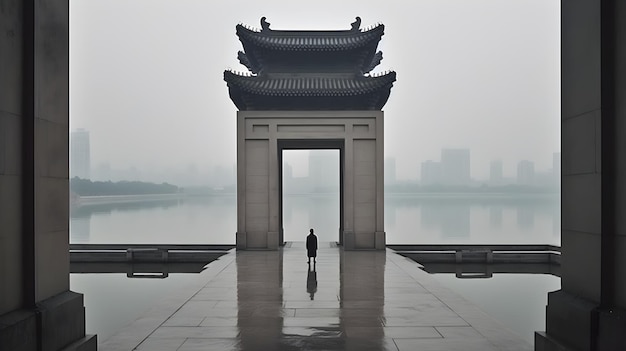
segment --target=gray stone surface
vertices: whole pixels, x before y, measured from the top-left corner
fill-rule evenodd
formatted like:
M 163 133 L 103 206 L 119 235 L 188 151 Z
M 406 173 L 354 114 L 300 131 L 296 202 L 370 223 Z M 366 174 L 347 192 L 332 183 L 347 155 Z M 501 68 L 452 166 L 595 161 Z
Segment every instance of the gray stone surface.
M 71 350 L 78 350 L 82 351 L 95 350 L 97 345 L 95 335 L 85 337 L 84 311 L 82 295 L 68 291 L 40 302 L 38 306 L 39 316 L 32 310 L 19 310 L 0 315 L 0 346 L 3 351 L 14 351 L 39 350 L 37 347 L 39 331 L 41 331 L 41 339 L 42 351 Z
M 570 231 L 562 229 L 561 266 L 561 283 L 562 289 L 576 295 L 582 296 L 599 302 L 600 294 L 600 281 L 601 277 L 600 264 L 601 253 L 600 242 L 600 235 L 582 232 Z
M 616 157 L 619 161 L 616 165 L 617 178 L 616 191 L 617 196 L 616 203 L 616 211 L 619 215 L 617 217 L 616 231 L 618 235 L 617 241 L 616 272 L 615 271 L 617 305 L 626 311 L 626 279 L 622 278 L 626 276 L 626 180 L 626 142 L 626 110 L 626 63 L 626 45 L 622 45 L 626 42 L 626 23 L 623 19 L 626 14 L 626 5 L 622 2 L 616 2 L 617 7 L 616 16 L 623 20 L 617 22 L 616 38 L 616 42 L 622 44 L 615 47 L 616 52 L 615 61 L 619 63 L 616 68 L 615 76 L 619 78 L 616 81 L 615 97 L 617 102 L 616 111 L 617 118 L 616 132 L 619 136 L 616 141 L 617 153 Z
M 3 0 L 0 10 L 0 64 L 0 90 L 0 112 L 7 112 L 16 115 L 21 114 L 21 90 L 17 88 L 21 86 L 22 70 L 22 0 Z
M 35 118 L 67 126 L 67 133 L 69 133 L 69 9 L 69 0 L 37 0 L 36 11 L 35 38 L 35 69 L 36 73 L 35 84 Z
M 38 20 L 35 26 L 35 128 L 34 132 L 35 140 L 34 150 L 35 156 L 35 233 L 36 271 L 38 279 L 36 286 L 36 299 L 43 300 L 65 292 L 69 289 L 69 258 L 68 254 L 69 244 L 69 201 L 68 166 L 69 111 L 69 2 L 62 0 L 47 0 L 39 2 L 37 9 Z
M 92 351 L 97 350 L 97 335 L 90 334 L 76 341 L 63 349 L 63 351 Z
M 40 312 L 42 337 L 41 341 L 43 346 L 42 351 L 54 351 L 62 349 L 85 336 L 85 319 L 82 294 L 67 291 L 40 302 L 38 305 Z
M 95 337 L 85 338 L 83 296 L 69 292 L 69 227 L 68 150 L 69 128 L 69 0 L 34 0 L 29 8 L 20 0 L 5 0 L 0 5 L 0 116 L 0 241 L 0 350 L 35 350 L 39 343 L 44 350 L 92 350 L 96 348 Z M 34 171 L 24 175 L 24 150 L 27 154 L 34 150 Z M 23 183 L 34 184 L 34 205 L 24 197 Z M 34 26 L 23 32 L 23 18 L 34 18 Z M 22 110 L 24 102 L 34 101 L 33 111 Z M 23 254 L 33 251 L 36 257 L 24 263 Z M 21 79 L 33 73 L 34 87 Z M 36 318 L 33 311 L 20 309 L 37 307 L 40 313 Z M 26 65 L 29 61 L 25 54 L 34 59 L 33 66 Z M 34 213 L 34 221 L 22 215 Z M 28 288 L 31 281 L 34 286 L 34 296 Z M 34 126 L 22 122 L 31 118 Z M 30 141 L 24 135 L 33 136 L 34 144 Z M 23 51 L 23 47 L 31 48 L 35 51 Z M 34 231 L 28 227 L 34 224 Z
M 21 139 L 21 134 L 22 130 L 20 125 L 21 117 L 7 112 L 0 111 L 0 145 L 3 149 L 0 149 L 0 175 L 17 175 L 21 173 Z
M 535 351 L 574 351 L 573 349 L 562 344 L 557 340 L 553 338 L 544 332 L 535 332 Z
M 596 310 L 601 306 L 614 311 L 606 315 L 620 315 L 626 301 L 626 287 L 623 277 L 626 272 L 626 246 L 624 242 L 626 201 L 626 142 L 623 136 L 626 131 L 626 54 L 626 5 L 621 1 L 574 0 L 561 2 L 562 64 L 562 217 L 562 268 L 562 290 L 550 294 L 547 309 L 547 334 L 536 334 L 536 350 L 563 350 L 571 348 L 577 350 L 621 350 L 626 343 L 619 318 L 606 318 L 599 324 Z
M 569 0 L 561 6 L 561 102 L 561 114 L 563 120 L 601 109 L 600 98 L 600 74 L 601 70 L 600 53 L 600 45 L 601 25 L 599 0 Z M 564 150 L 571 144 L 565 144 Z
M 0 221 L 1 225 L 0 236 L 0 315 L 6 312 L 14 310 L 21 306 L 22 292 L 21 286 L 22 282 L 22 253 L 21 249 L 22 245 L 21 236 L 21 220 L 20 181 L 19 176 L 0 175 L 0 213 Z
M 597 350 L 619 351 L 626 350 L 626 338 L 623 333 L 626 329 L 626 310 L 602 309 L 598 313 L 598 341 Z
M 21 189 L 21 161 L 21 131 L 20 126 L 21 100 L 21 91 L 22 43 L 21 0 L 8 0 L 3 2 L 0 11 L 0 78 L 0 144 L 0 222 L 2 226 L 0 230 L 0 316 L 8 312 L 13 311 L 20 307 L 22 294 L 21 285 L 22 278 L 21 263 Z
M 616 303 L 621 309 L 626 310 L 626 279 L 623 278 L 626 277 L 626 253 L 626 236 L 622 235 L 618 235 L 616 239 L 615 251 L 620 254 L 616 255 L 615 274 Z
M 561 196 L 562 202 L 561 212 L 562 220 L 562 230 L 571 231 L 577 231 L 589 233 L 600 234 L 601 228 L 601 176 L 598 174 L 581 174 L 581 175 L 562 176 L 562 192 Z
M 5 165 L 6 153 L 7 153 L 6 149 L 9 144 L 5 142 L 6 138 L 5 115 L 9 116 L 8 113 L 0 111 L 0 176 L 5 174 Z
M 40 296 L 53 296 L 59 294 L 58 291 L 63 293 L 68 291 L 69 283 L 69 249 L 66 243 L 68 235 L 67 231 L 63 230 L 62 231 L 46 232 L 40 235 L 36 243 L 36 253 L 37 259 L 36 270 L 38 277 L 38 285 L 37 294 Z
M 569 293 L 565 291 L 561 291 L 553 292 L 548 294 L 548 306 L 546 310 L 546 332 L 551 336 L 559 340 L 563 340 L 563 344 L 574 348 L 583 349 L 591 349 L 592 345 L 592 327 L 595 322 L 595 305 L 592 301 L 578 297 Z
M 36 342 L 36 333 L 37 325 L 35 313 L 32 311 L 17 310 L 4 314 L 0 314 L 0 345 L 3 351 L 5 350 L 10 351 L 35 351 L 37 347 Z
M 35 141 L 36 145 L 35 152 L 35 157 L 37 164 L 37 175 L 43 177 L 68 179 L 69 175 L 69 159 L 66 157 L 59 157 L 57 156 L 69 153 L 69 134 L 68 136 L 69 127 L 68 123 L 59 123 L 53 122 L 43 119 L 36 119 L 35 124 Z
M 568 148 L 562 150 L 562 175 L 567 176 L 572 175 L 597 173 L 599 169 L 596 164 L 600 161 L 598 157 L 600 150 L 600 139 L 599 132 L 600 111 L 593 111 L 562 121 L 561 129 L 561 136 L 563 144 L 568 145 Z

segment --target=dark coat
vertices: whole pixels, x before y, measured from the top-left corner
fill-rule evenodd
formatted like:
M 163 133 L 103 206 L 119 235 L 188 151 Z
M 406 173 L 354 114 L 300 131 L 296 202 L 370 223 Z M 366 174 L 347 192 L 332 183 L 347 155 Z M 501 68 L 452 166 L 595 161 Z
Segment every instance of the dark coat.
M 307 253 L 308 257 L 316 257 L 316 253 L 318 246 L 317 239 L 316 235 L 312 234 L 308 234 L 306 244 Z

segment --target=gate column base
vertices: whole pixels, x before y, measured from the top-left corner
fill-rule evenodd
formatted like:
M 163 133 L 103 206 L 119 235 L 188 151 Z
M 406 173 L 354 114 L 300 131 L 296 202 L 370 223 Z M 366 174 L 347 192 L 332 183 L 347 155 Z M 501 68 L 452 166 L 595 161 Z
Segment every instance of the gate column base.
M 375 249 L 378 250 L 384 250 L 386 247 L 386 233 L 384 232 L 376 232 L 375 235 Z
M 236 232 L 236 249 L 239 250 L 243 250 L 247 249 L 247 245 L 246 234 L 245 232 Z

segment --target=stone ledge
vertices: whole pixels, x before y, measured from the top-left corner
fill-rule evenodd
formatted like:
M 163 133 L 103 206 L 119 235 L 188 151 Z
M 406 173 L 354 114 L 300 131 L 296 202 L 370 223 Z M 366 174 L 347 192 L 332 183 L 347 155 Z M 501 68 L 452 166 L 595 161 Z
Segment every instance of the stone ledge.
M 83 338 L 85 335 L 85 314 L 82 294 L 76 293 L 68 290 L 38 303 L 41 315 L 40 320 L 42 351 L 53 351 L 62 349 L 76 340 Z
M 37 330 L 36 311 L 19 310 L 0 315 L 0 349 L 8 351 L 21 350 L 36 350 L 37 346 L 36 340 Z
M 562 344 L 556 340 L 552 338 L 544 332 L 535 332 L 535 351 L 575 351 Z
M 598 310 L 598 322 L 599 330 L 597 346 L 597 350 L 604 350 L 617 351 L 626 350 L 626 334 L 623 332 L 626 331 L 626 311 L 619 309 L 614 309 L 610 310 Z
M 78 340 L 65 348 L 61 351 L 97 351 L 97 335 L 88 335 Z
M 575 345 L 577 350 L 593 350 L 594 331 L 597 326 L 597 313 L 596 309 L 597 305 L 592 301 L 573 295 L 562 290 L 558 290 L 548 293 L 548 304 L 546 308 L 546 333 L 551 339 L 556 340 L 561 344 L 566 345 Z

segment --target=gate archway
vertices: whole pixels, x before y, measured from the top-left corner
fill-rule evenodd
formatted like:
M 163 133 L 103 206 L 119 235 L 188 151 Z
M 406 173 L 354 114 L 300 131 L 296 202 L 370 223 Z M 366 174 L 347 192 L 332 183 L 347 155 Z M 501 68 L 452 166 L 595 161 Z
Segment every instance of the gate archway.
M 237 114 L 237 167 L 238 219 L 236 241 L 237 249 L 277 249 L 283 243 L 281 178 L 282 150 L 292 148 L 331 148 L 340 150 L 340 243 L 348 249 L 385 249 L 384 215 L 383 148 L 383 107 L 387 101 L 396 75 L 393 71 L 375 75 L 369 73 L 382 61 L 382 53 L 376 50 L 384 31 L 384 24 L 361 30 L 361 20 L 358 16 L 349 30 L 301 31 L 273 30 L 263 16 L 260 30 L 237 24 L 236 31 L 244 49 L 238 53 L 239 62 L 248 68 L 248 73 L 224 72 L 231 99 L 239 110 Z
M 384 162 L 383 111 L 239 111 L 237 119 L 237 162 L 238 222 L 236 238 L 237 249 L 277 249 L 283 243 L 282 220 L 282 151 L 289 149 L 338 149 L 340 153 L 340 215 L 339 242 L 346 250 L 371 249 L 385 249 L 384 214 Z

